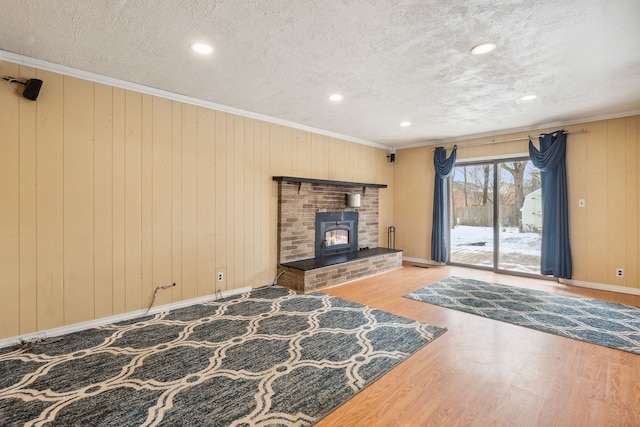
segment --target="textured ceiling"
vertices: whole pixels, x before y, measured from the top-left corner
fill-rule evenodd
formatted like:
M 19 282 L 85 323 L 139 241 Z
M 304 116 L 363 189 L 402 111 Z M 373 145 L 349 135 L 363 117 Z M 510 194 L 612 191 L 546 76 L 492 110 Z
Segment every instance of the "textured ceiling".
M 384 145 L 399 147 L 508 130 L 640 112 L 640 0 L 449 0 L 410 1 L 406 0 L 217 0 L 59 0 L 0 0 L 0 49 L 38 59 L 293 122 Z M 194 41 L 208 41 L 216 49 L 213 55 L 202 58 L 187 48 Z M 497 43 L 497 50 L 483 56 L 472 56 L 469 49 L 485 40 Z M 339 103 L 328 102 L 327 96 L 338 91 L 346 97 Z M 539 98 L 525 103 L 519 97 L 532 91 Z M 410 120 L 413 126 L 400 128 L 400 121 Z

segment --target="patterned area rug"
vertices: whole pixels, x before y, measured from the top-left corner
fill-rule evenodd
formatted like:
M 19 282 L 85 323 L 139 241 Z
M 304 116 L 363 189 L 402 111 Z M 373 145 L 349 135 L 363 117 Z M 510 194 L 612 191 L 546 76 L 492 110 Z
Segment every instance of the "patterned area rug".
M 230 298 L 127 321 L 46 341 L 29 348 L 0 348 L 0 420 L 2 425 L 167 426 L 191 425 L 204 426 L 308 426 L 320 419 L 446 330 L 320 293 L 300 295 L 279 287 L 272 287 Z
M 640 308 L 579 297 L 554 294 L 546 292 L 488 283 L 482 281 L 453 277 L 404 295 L 408 298 L 477 315 L 599 345 L 621 350 L 640 355 Z

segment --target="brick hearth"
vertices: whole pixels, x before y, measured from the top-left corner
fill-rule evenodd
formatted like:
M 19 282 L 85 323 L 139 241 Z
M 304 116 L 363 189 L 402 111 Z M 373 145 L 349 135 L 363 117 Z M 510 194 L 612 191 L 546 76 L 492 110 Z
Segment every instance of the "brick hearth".
M 375 250 L 378 246 L 378 217 L 379 189 L 387 186 L 379 184 L 369 184 L 286 177 L 273 177 L 278 183 L 278 261 L 280 268 L 285 270 L 278 283 L 302 292 L 313 291 L 401 267 L 402 263 L 402 251 Z M 358 253 L 356 259 L 348 259 L 337 264 L 315 267 L 303 262 L 304 267 L 296 267 L 295 261 L 314 260 L 315 220 L 316 212 L 352 212 L 359 211 L 358 232 L 358 243 L 360 248 L 367 248 Z M 361 193 L 361 208 L 350 208 L 346 206 L 346 196 L 350 193 Z
M 387 250 L 387 252 L 341 263 L 308 270 L 292 267 L 285 265 L 280 266 L 286 271 L 279 280 L 279 284 L 301 292 L 311 292 L 320 289 L 341 284 L 358 279 L 402 267 L 402 251 Z M 368 251 L 373 253 L 376 249 Z

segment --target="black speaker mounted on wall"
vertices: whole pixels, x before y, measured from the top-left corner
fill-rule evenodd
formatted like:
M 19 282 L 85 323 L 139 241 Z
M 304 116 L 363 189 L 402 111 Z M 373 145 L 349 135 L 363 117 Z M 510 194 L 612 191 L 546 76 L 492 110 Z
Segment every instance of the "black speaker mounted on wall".
M 25 81 L 19 80 L 12 77 L 4 77 L 2 78 L 10 83 L 17 83 L 21 84 L 25 86 L 22 94 L 24 98 L 35 101 L 39 94 L 43 81 L 39 79 L 29 79 Z
M 23 93 L 23 97 L 35 101 L 39 94 L 43 81 L 38 79 L 30 79 L 26 81 L 25 86 Z

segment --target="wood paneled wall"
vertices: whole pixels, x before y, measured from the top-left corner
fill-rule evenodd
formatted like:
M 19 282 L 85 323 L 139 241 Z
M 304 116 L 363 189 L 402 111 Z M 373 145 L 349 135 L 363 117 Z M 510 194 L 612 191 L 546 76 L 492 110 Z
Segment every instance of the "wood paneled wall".
M 569 134 L 567 142 L 567 170 L 569 187 L 570 219 L 570 234 L 574 271 L 573 280 L 634 288 L 639 288 L 640 240 L 639 200 L 640 178 L 640 116 L 627 117 L 532 131 L 533 135 L 563 128 L 571 132 L 585 128 L 588 132 Z M 434 176 L 432 146 L 399 150 L 396 155 L 394 217 L 398 225 L 397 246 L 403 249 L 406 257 L 427 260 L 431 258 L 430 247 Z M 522 132 L 462 141 L 458 142 L 458 160 L 492 158 L 528 152 L 528 141 L 516 141 L 463 148 L 467 145 L 493 140 L 497 141 L 528 136 L 528 132 Z M 624 278 L 615 277 L 616 268 L 624 268 Z M 578 208 L 578 199 L 586 199 L 586 208 Z M 446 144 L 448 155 L 453 144 Z
M 393 223 L 393 166 L 387 162 L 385 150 L 248 118 L 0 61 L 0 75 L 41 79 L 45 82 L 37 102 L 27 101 L 4 84 L 0 96 L 0 339 L 147 308 L 156 287 L 176 283 L 177 287 L 158 292 L 156 306 L 246 286 L 261 286 L 271 282 L 276 273 L 277 184 L 271 176 L 290 176 L 387 184 L 388 188 L 380 191 L 380 245 L 386 245 L 386 228 Z M 225 281 L 219 285 L 214 278 L 219 271 L 224 272 Z

